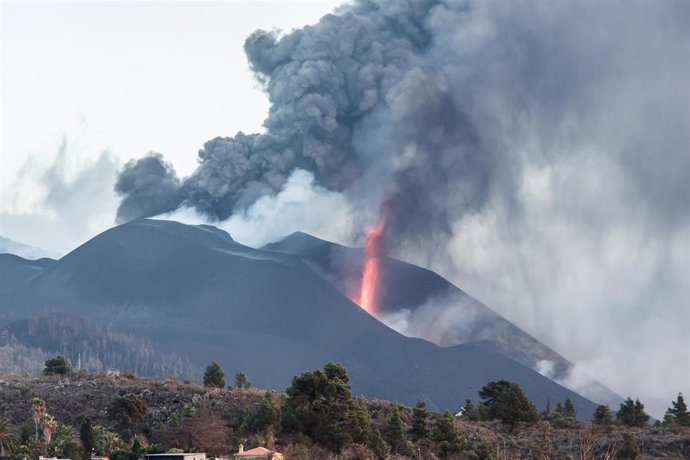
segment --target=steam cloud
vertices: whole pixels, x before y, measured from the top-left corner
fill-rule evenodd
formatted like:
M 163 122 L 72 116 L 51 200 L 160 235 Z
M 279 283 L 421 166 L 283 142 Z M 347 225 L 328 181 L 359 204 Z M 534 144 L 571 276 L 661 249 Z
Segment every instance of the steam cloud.
M 667 382 L 687 382 L 677 361 L 687 363 L 690 254 L 690 154 L 690 68 L 690 3 L 683 1 L 578 2 L 437 0 L 360 0 L 317 23 L 283 36 L 258 30 L 244 43 L 249 62 L 272 102 L 265 133 L 210 139 L 198 153 L 199 167 L 182 181 L 158 154 L 128 164 L 121 174 L 116 189 L 124 197 L 117 214 L 120 221 L 159 214 L 183 206 L 219 221 L 248 212 L 257 201 L 278 195 L 296 170 L 308 171 L 318 187 L 341 194 L 361 215 L 350 220 L 353 231 L 363 231 L 383 208 L 387 217 L 387 248 L 411 260 L 438 270 L 556 349 L 572 351 L 567 357 L 589 363 L 591 372 L 619 391 L 657 395 L 661 386 L 670 398 L 679 390 L 656 380 L 647 387 L 624 372 L 614 376 L 596 353 L 605 346 L 612 361 L 631 355 L 644 356 L 657 373 L 669 373 Z M 632 342 L 626 328 L 633 328 L 644 338 Z M 558 320 L 571 325 L 571 331 L 557 325 Z M 671 349 L 668 360 L 655 358 Z M 596 317 L 601 326 L 585 326 Z

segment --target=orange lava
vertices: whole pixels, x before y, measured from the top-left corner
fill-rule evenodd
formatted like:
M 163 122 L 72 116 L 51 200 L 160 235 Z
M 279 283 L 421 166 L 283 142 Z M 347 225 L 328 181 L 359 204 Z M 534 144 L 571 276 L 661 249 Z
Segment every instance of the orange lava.
M 371 314 L 376 311 L 377 289 L 378 288 L 380 271 L 379 262 L 380 248 L 379 246 L 383 230 L 383 223 L 381 222 L 369 230 L 365 244 L 364 253 L 364 262 L 363 271 L 358 299 L 357 303 L 365 310 Z

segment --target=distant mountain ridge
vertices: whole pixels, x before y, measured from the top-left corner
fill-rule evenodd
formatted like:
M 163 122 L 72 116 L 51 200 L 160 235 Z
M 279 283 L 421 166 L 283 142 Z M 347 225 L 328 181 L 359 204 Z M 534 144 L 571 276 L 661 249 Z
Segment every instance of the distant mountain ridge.
M 213 227 L 184 225 L 176 222 L 145 219 L 115 227 L 99 235 L 57 261 L 47 261 L 42 265 L 0 254 L 0 324 L 38 317 L 48 312 L 62 312 L 106 324 L 122 332 L 146 339 L 158 350 L 185 358 L 195 368 L 217 360 L 228 374 L 244 370 L 258 386 L 280 390 L 287 387 L 293 375 L 320 367 L 329 360 L 345 364 L 352 378 L 353 392 L 412 405 L 418 399 L 424 399 L 431 408 L 457 410 L 467 397 L 475 397 L 479 388 L 489 381 L 504 378 L 518 382 L 538 406 L 571 397 L 582 417 L 589 417 L 597 405 L 505 355 L 501 350 L 484 342 L 441 347 L 420 339 L 404 337 L 369 315 L 314 269 L 315 260 L 276 250 L 252 249 L 235 242 L 228 234 Z
M 19 242 L 0 236 L 0 253 L 7 253 L 16 255 L 28 259 L 34 260 L 44 258 L 58 258 L 59 254 L 44 249 Z

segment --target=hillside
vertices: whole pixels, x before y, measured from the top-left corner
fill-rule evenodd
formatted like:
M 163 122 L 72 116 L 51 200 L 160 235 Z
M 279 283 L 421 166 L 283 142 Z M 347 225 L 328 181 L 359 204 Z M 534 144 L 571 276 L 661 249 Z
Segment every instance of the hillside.
M 139 220 L 107 230 L 60 259 L 40 267 L 16 260 L 11 265 L 17 267 L 12 283 L 4 283 L 0 309 L 5 324 L 57 312 L 84 318 L 120 333 L 144 340 L 159 352 L 149 358 L 156 361 L 169 353 L 198 368 L 213 359 L 229 370 L 244 370 L 260 387 L 283 390 L 295 373 L 323 366 L 328 361 L 342 362 L 350 372 L 354 392 L 368 397 L 387 399 L 410 404 L 421 398 L 434 410 L 457 410 L 461 402 L 474 395 L 487 381 L 505 378 L 520 383 L 529 398 L 543 408 L 551 401 L 573 400 L 582 418 L 591 416 L 596 404 L 548 379 L 489 344 L 469 343 L 444 348 L 420 339 L 404 337 L 373 318 L 296 255 L 249 248 L 234 241 L 227 233 L 210 226 L 190 226 L 171 221 Z M 80 346 L 70 345 L 70 358 L 76 361 Z
M 82 317 L 61 313 L 49 313 L 34 318 L 11 321 L 0 329 L 0 374 L 19 374 L 28 373 L 35 375 L 42 372 L 46 359 L 57 354 L 69 357 L 77 366 L 95 372 L 100 372 L 112 369 L 126 369 L 139 375 L 176 376 L 200 375 L 202 367 L 192 365 L 186 357 L 169 353 L 145 338 L 122 332 L 93 320 L 88 320 Z
M 94 375 L 82 374 L 69 378 L 49 377 L 33 378 L 0 376 L 0 414 L 22 431 L 33 434 L 31 401 L 35 396 L 45 400 L 48 410 L 61 425 L 79 426 L 87 417 L 94 426 L 100 425 L 109 430 L 117 430 L 117 425 L 105 410 L 112 401 L 122 395 L 138 395 L 145 401 L 146 409 L 144 418 L 133 428 L 142 446 L 157 443 L 152 449 L 166 450 L 173 447 L 222 453 L 235 453 L 240 442 L 248 446 L 264 445 L 291 454 L 288 459 L 335 458 L 322 447 L 309 445 L 303 435 L 273 430 L 256 430 L 246 423 L 249 417 L 255 417 L 265 391 L 256 389 L 228 390 L 208 389 L 199 385 L 172 380 L 141 379 L 127 374 L 115 373 Z M 690 432 L 686 429 L 637 428 L 633 429 L 613 426 L 606 430 L 594 429 L 589 425 L 577 422 L 565 428 L 550 427 L 544 422 L 531 426 L 519 426 L 513 431 L 495 422 L 473 422 L 456 418 L 455 425 L 461 438 L 466 444 L 466 452 L 473 450 L 482 442 L 489 445 L 495 456 L 501 454 L 501 458 L 540 458 L 548 453 L 559 458 L 580 457 L 584 448 L 592 448 L 596 458 L 621 449 L 623 433 L 632 432 L 644 458 L 688 458 L 690 454 Z M 413 413 L 411 409 L 380 400 L 368 400 L 365 405 L 373 427 L 383 433 L 394 407 L 398 407 L 408 442 L 412 439 L 408 431 L 412 425 Z M 372 458 L 365 447 L 353 446 L 343 449 L 341 459 Z M 417 444 L 424 458 L 433 458 L 436 444 Z M 286 397 L 281 393 L 271 393 L 270 397 L 279 407 Z M 405 453 L 387 458 L 409 458 Z M 458 454 L 455 458 L 473 458 Z M 439 417 L 432 414 L 431 423 Z

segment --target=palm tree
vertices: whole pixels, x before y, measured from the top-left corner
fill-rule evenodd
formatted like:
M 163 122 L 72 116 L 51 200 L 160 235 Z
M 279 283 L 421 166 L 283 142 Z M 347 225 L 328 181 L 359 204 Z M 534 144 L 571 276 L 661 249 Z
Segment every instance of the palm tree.
M 39 424 L 43 416 L 47 415 L 47 408 L 46 404 L 44 400 L 36 397 L 32 399 L 32 416 L 35 426 L 35 435 L 38 436 L 38 430 Z
M 105 431 L 102 438 L 103 446 L 104 450 L 109 454 L 116 450 L 122 446 L 122 439 L 119 434 L 111 431 Z
M 95 448 L 98 454 L 108 454 L 121 447 L 123 442 L 121 438 L 117 433 L 107 430 L 101 425 L 94 425 L 93 430 Z
M 43 428 L 43 433 L 45 444 L 48 445 L 50 444 L 53 433 L 57 430 L 57 422 L 53 416 L 49 415 L 44 415 L 40 421 Z
M 61 456 L 64 454 L 67 447 L 78 443 L 78 437 L 77 430 L 71 425 L 62 424 L 56 430 L 52 440 L 52 447 L 56 455 Z
M 9 454 L 13 454 L 16 450 L 19 444 L 17 435 L 15 430 L 10 424 L 9 420 L 0 416 L 0 456 L 5 456 Z

